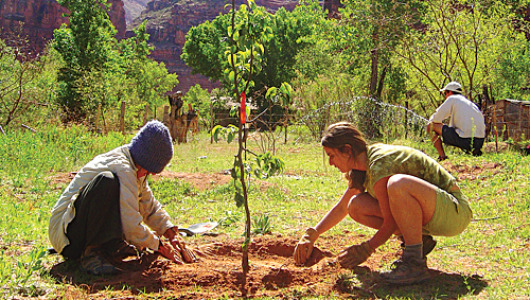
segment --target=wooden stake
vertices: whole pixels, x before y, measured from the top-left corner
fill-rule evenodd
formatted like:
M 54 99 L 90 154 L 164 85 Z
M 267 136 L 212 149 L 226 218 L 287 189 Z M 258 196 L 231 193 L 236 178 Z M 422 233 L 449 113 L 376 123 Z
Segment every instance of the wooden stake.
M 122 101 L 121 103 L 121 107 L 120 124 L 120 130 L 124 136 L 125 134 L 125 101 Z
M 497 106 L 495 103 L 493 106 L 493 116 L 494 122 L 493 120 L 494 126 L 495 144 L 495 148 L 497 154 L 498 152 L 498 140 L 497 123 L 497 119 L 496 114 Z
M 406 107 L 405 114 L 405 139 L 407 139 L 408 135 L 408 107 L 409 109 L 408 101 L 405 101 L 405 109 Z
M 97 112 L 96 114 L 95 127 L 95 131 L 98 132 L 99 127 L 98 127 L 100 115 L 101 113 L 101 104 L 98 104 Z
M 147 122 L 148 106 L 147 104 L 145 107 L 143 119 L 143 124 L 144 126 Z

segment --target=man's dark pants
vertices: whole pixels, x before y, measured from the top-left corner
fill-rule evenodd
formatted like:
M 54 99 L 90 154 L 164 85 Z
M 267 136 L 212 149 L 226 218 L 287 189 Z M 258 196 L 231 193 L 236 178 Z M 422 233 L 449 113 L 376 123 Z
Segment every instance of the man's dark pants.
M 88 246 L 101 246 L 108 242 L 118 239 L 123 239 L 123 235 L 119 204 L 120 196 L 120 184 L 117 175 L 111 172 L 106 171 L 99 174 L 95 177 L 85 186 L 81 190 L 74 204 L 75 210 L 75 217 L 72 222 L 68 225 L 66 235 L 70 241 L 69 245 L 65 247 L 61 254 L 67 259 L 76 259 L 80 257 Z
M 444 124 L 442 129 L 442 133 L 443 143 L 448 145 L 455 146 L 467 152 L 471 152 L 473 155 L 478 156 L 482 154 L 481 148 L 482 148 L 484 142 L 484 138 L 461 138 L 453 127 L 450 127 Z

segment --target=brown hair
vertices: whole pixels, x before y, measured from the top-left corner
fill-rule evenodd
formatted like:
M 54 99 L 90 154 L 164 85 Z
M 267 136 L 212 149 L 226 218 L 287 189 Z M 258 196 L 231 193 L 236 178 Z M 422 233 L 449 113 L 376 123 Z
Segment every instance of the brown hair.
M 341 122 L 330 125 L 325 132 L 321 140 L 321 145 L 327 147 L 336 149 L 342 153 L 350 154 L 354 158 L 360 154 L 367 151 L 367 143 L 362 133 L 358 130 L 354 124 L 346 122 Z M 349 182 L 349 187 L 358 189 L 364 191 L 364 184 L 366 172 L 365 171 L 351 170 L 346 176 Z M 347 144 L 351 147 L 346 147 Z

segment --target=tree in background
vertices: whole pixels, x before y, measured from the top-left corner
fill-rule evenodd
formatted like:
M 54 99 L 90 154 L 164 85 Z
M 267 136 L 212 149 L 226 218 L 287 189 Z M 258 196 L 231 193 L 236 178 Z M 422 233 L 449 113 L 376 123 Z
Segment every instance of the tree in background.
M 164 63 L 159 63 L 148 58 L 148 56 L 154 48 L 147 44 L 150 35 L 146 33 L 146 23 L 144 22 L 134 31 L 135 36 L 125 40 L 120 41 L 121 64 L 121 68 L 128 81 L 129 96 L 131 104 L 136 105 L 149 105 L 156 119 L 156 108 L 163 104 L 167 101 L 165 94 L 173 89 L 178 83 L 177 75 L 168 73 Z
M 28 120 L 30 125 L 43 121 L 49 121 L 46 117 L 42 118 L 38 118 L 41 111 L 45 113 L 53 111 L 54 93 L 53 89 L 56 82 L 56 71 L 60 60 L 55 53 L 48 53 L 48 48 L 44 54 L 33 58 L 28 57 L 25 53 L 20 51 L 27 42 L 23 37 L 18 36 L 11 39 L 12 47 L 6 45 L 4 41 L 0 39 L 0 125 L 4 130 L 14 122 L 17 124 Z M 50 110 L 42 110 L 43 107 Z
M 249 87 L 249 96 L 255 91 L 263 90 L 273 86 L 279 86 L 284 82 L 288 82 L 297 76 L 294 66 L 296 62 L 296 54 L 308 44 L 317 40 L 306 37 L 315 36 L 313 32 L 319 32 L 324 30 L 323 26 L 325 15 L 317 1 L 312 0 L 308 1 L 301 1 L 299 6 L 292 12 L 287 12 L 284 8 L 280 8 L 275 15 L 267 13 L 266 25 L 272 29 L 273 38 L 263 43 L 264 51 L 259 71 L 253 75 L 253 85 Z M 230 14 L 225 14 L 219 16 L 211 22 L 208 21 L 190 29 L 186 37 L 186 42 L 183 49 L 182 59 L 193 69 L 193 73 L 199 73 L 208 77 L 213 81 L 221 80 L 228 90 L 233 82 L 227 80 L 223 73 L 229 67 L 224 51 L 229 44 L 230 40 L 227 36 L 227 29 L 230 25 Z M 254 100 L 260 112 L 269 106 L 267 100 L 263 97 Z
M 512 42 L 514 46 L 506 49 L 502 54 L 497 64 L 495 64 L 493 72 L 494 76 L 492 81 L 487 86 L 492 88 L 497 99 L 515 99 L 527 101 L 530 101 L 530 41 L 522 34 L 518 34 Z
M 59 71 L 58 78 L 59 82 L 58 101 L 66 113 L 64 121 L 92 121 L 98 106 L 104 111 L 117 106 L 124 101 L 137 108 L 149 105 L 156 116 L 156 108 L 165 101 L 165 93 L 172 90 L 178 83 L 177 76 L 173 74 L 169 74 L 163 63 L 158 63 L 147 58 L 152 48 L 147 45 L 148 35 L 145 29 L 145 23 L 140 25 L 135 31 L 135 36 L 118 42 L 115 37 L 116 31 L 109 18 L 107 13 L 109 5 L 106 0 L 88 0 L 84 1 L 66 0 L 58 0 L 60 4 L 70 11 L 69 18 L 69 24 L 63 24 L 54 34 L 56 41 L 55 47 L 64 60 L 64 65 Z
M 394 98 L 404 94 L 405 90 L 402 84 L 404 81 L 400 76 L 405 74 L 400 71 L 400 66 L 394 63 L 395 49 L 407 35 L 417 18 L 418 6 L 418 1 L 374 0 L 343 0 L 344 7 L 339 10 L 341 18 L 331 35 L 327 38 L 335 51 L 341 51 L 350 66 L 348 72 L 356 77 L 361 86 L 354 87 L 358 96 L 369 96 L 373 101 L 366 101 L 364 107 L 360 112 L 366 114 L 360 119 L 365 120 L 360 126 L 364 133 L 370 137 L 381 137 L 379 125 L 371 121 L 381 119 L 380 113 L 381 107 L 379 103 L 383 102 L 383 93 L 386 89 Z M 396 99 L 386 99 L 391 102 Z
M 62 56 L 65 63 L 64 67 L 59 70 L 58 78 L 59 82 L 58 101 L 64 108 L 66 114 L 65 121 L 71 121 L 84 119 L 89 111 L 96 109 L 99 103 L 103 106 L 110 105 L 111 100 L 108 96 L 108 87 L 115 86 L 103 81 L 108 80 L 108 76 L 98 77 L 102 74 L 106 74 L 116 67 L 115 63 L 118 57 L 118 53 L 115 47 L 115 37 L 116 31 L 108 16 L 108 5 L 106 0 L 88 0 L 84 1 L 68 0 L 58 0 L 59 4 L 68 9 L 69 24 L 63 24 L 53 33 L 56 41 L 55 47 Z M 94 78 L 101 78 L 100 82 L 92 86 Z
M 212 103 L 213 99 L 211 99 L 207 89 L 202 89 L 200 85 L 196 84 L 190 88 L 183 98 L 184 102 L 189 103 L 198 114 L 199 115 L 199 119 L 203 126 L 207 128 L 210 128 L 211 121 L 213 117 L 210 112 L 211 110 L 211 105 L 215 105 Z
M 510 89 L 517 94 L 518 89 L 513 86 L 523 84 L 519 79 L 511 78 L 510 74 L 520 74 L 515 77 L 519 78 L 528 66 L 524 57 L 527 42 L 523 34 L 513 28 L 519 19 L 515 13 L 518 5 L 516 1 L 465 1 L 457 2 L 446 0 L 428 0 L 423 3 L 423 16 L 422 21 L 423 27 L 418 30 L 410 31 L 408 38 L 404 40 L 398 52 L 404 60 L 402 65 L 407 66 L 407 73 L 410 79 L 408 85 L 412 89 L 416 90 L 426 108 L 426 115 L 433 111 L 444 100 L 439 94 L 439 89 L 450 81 L 456 80 L 462 84 L 466 93 L 470 100 L 477 100 L 477 94 L 481 93 L 483 85 L 495 86 L 500 83 L 503 87 L 511 85 Z M 503 92 L 507 96 L 511 93 Z
M 344 7 L 339 10 L 341 19 L 331 37 L 334 48 L 342 52 L 350 63 L 349 72 L 357 76 L 363 77 L 366 82 L 367 95 L 380 101 L 388 74 L 399 67 L 393 65 L 393 59 L 395 47 L 400 44 L 410 30 L 413 24 L 417 19 L 418 5 L 417 1 L 373 0 L 348 0 L 343 2 Z

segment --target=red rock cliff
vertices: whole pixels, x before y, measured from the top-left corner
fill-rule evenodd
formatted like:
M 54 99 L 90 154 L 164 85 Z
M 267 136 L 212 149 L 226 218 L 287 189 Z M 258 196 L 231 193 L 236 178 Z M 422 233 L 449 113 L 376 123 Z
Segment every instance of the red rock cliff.
M 56 0 L 0 0 L 0 37 L 6 39 L 12 34 L 20 34 L 27 37 L 29 42 L 28 49 L 33 53 L 38 53 L 43 50 L 47 41 L 53 38 L 53 31 L 61 26 L 61 24 L 67 22 L 68 18 L 61 16 L 67 11 L 58 4 Z M 111 8 L 109 12 L 110 19 L 118 31 L 117 38 L 123 38 L 126 30 L 125 17 L 125 12 L 122 0 L 110 0 Z

